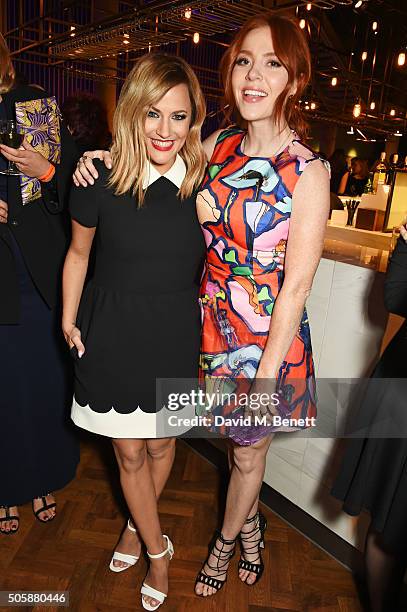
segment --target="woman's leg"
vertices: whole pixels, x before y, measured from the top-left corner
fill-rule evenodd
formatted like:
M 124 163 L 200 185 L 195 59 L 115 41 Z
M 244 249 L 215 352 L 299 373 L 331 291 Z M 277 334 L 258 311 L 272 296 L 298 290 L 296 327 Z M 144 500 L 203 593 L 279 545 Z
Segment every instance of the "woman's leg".
M 158 500 L 165 486 L 172 468 L 175 456 L 175 452 L 176 438 L 166 438 L 164 439 L 151 439 L 147 440 L 147 450 L 150 469 L 156 493 L 157 499 Z
M 397 600 L 401 590 L 406 566 L 404 557 L 398 556 L 387 551 L 382 546 L 380 540 L 380 535 L 370 527 L 366 538 L 365 551 L 365 563 L 366 577 L 369 595 L 371 612 L 386 612 L 397 609 Z
M 257 510 L 258 498 L 264 475 L 267 452 L 272 439 L 271 435 L 250 446 L 243 446 L 233 445 L 233 462 L 227 496 L 225 515 L 221 533 L 226 540 L 234 540 L 242 529 L 247 518 L 253 516 Z M 215 593 L 216 589 L 197 581 L 196 594 L 211 595 Z M 247 583 L 253 583 L 257 576 L 250 572 L 246 572 L 242 575 L 247 576 Z M 208 575 L 216 577 L 216 571 L 212 570 L 206 563 L 203 571 Z M 216 556 L 212 552 L 209 556 L 208 561 L 211 566 L 216 566 Z M 254 561 L 257 556 L 256 552 L 254 555 L 247 554 L 247 561 Z M 222 548 L 226 552 L 232 549 L 232 544 Z M 254 540 L 259 538 L 254 534 Z
M 247 570 L 239 568 L 239 576 L 242 581 L 247 582 L 251 585 L 255 580 L 255 575 Z M 234 451 L 235 445 L 231 443 L 228 446 L 228 459 L 229 469 L 231 473 L 234 464 Z M 258 509 L 259 500 L 259 496 L 258 494 L 246 518 L 248 519 L 252 517 L 257 513 Z M 253 524 L 244 524 L 241 530 L 242 534 L 248 533 L 253 530 Z M 254 562 L 256 561 L 257 555 L 248 553 L 246 555 L 247 560 Z M 258 534 L 253 533 L 253 544 L 258 538 Z M 250 547 L 250 538 L 248 538 L 247 542 Z
M 145 440 L 125 439 L 113 439 L 113 445 L 120 472 L 120 479 L 124 495 L 134 523 L 141 538 L 144 542 L 149 553 L 158 554 L 166 548 L 166 542 L 162 536 L 157 507 L 157 500 L 155 486 L 152 477 L 147 456 L 147 444 Z M 164 593 L 168 593 L 168 556 L 163 558 L 150 560 L 150 566 L 146 578 L 146 584 Z M 159 602 L 150 597 L 144 596 L 145 600 L 152 605 L 157 605 Z
M 172 467 L 175 455 L 175 438 L 168 438 L 164 439 L 150 439 L 146 440 L 146 444 L 148 456 L 148 461 L 157 499 L 158 500 L 166 483 Z M 116 550 L 121 553 L 139 556 L 141 549 L 141 542 L 137 532 L 135 533 L 129 530 L 126 525 L 123 531 Z M 126 567 L 128 564 L 123 561 L 119 561 L 115 559 L 112 563 L 117 567 Z

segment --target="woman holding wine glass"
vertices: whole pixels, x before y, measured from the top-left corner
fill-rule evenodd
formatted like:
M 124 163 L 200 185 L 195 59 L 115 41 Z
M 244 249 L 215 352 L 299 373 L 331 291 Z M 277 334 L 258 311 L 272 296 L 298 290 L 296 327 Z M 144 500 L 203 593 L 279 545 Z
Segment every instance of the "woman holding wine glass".
M 0 360 L 1 381 L 0 406 L 0 463 L 2 467 L 0 494 L 0 534 L 14 534 L 19 528 L 18 506 L 31 500 L 35 516 L 44 523 L 55 517 L 55 500 L 51 492 L 66 485 L 74 476 L 78 460 L 78 443 L 68 427 L 65 409 L 70 396 L 63 342 L 58 332 L 60 272 L 67 243 L 63 213 L 64 200 L 69 188 L 69 179 L 77 154 L 73 141 L 61 122 L 55 99 L 35 88 L 15 85 L 15 75 L 6 42 L 0 33 L 0 267 L 1 271 L 0 334 L 1 355 Z M 47 122 L 52 129 L 41 129 L 41 139 L 34 121 L 28 119 L 34 116 Z

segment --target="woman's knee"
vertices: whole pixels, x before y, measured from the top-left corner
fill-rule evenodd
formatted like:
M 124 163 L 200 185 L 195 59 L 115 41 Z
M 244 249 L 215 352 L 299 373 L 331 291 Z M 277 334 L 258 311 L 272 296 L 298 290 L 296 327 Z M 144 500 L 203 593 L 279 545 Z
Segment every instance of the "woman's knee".
M 137 472 L 143 467 L 146 457 L 146 446 L 144 442 L 137 441 L 137 444 L 121 441 L 123 440 L 113 440 L 113 444 L 115 452 L 120 468 L 127 472 Z
M 158 460 L 173 454 L 175 451 L 175 445 L 176 441 L 175 438 L 170 438 L 166 439 L 148 440 L 147 443 L 147 451 L 150 457 L 154 460 Z
M 269 441 L 262 441 L 250 446 L 241 446 L 235 445 L 233 449 L 233 464 L 241 473 L 251 473 L 263 469 L 266 458 L 267 451 L 270 443 Z

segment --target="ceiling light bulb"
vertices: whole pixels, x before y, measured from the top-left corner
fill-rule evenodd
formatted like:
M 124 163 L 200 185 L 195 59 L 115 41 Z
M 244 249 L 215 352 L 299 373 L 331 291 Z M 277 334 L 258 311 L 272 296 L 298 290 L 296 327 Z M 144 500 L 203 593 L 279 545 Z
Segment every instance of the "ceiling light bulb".
M 375 109 L 375 103 L 373 100 L 370 105 L 370 109 L 373 110 Z
M 306 21 L 305 19 L 301 19 L 299 23 L 299 27 L 302 29 L 305 29 L 306 25 Z
M 376 21 L 375 20 L 372 24 L 372 29 L 373 31 L 377 31 L 378 26 L 378 22 Z
M 355 5 L 355 9 L 357 9 L 361 7 L 363 3 L 363 0 L 358 0 Z
M 196 44 L 198 44 L 200 39 L 200 35 L 199 32 L 195 32 L 193 36 L 193 42 Z
M 311 108 L 313 111 L 316 107 L 316 103 L 315 102 L 311 102 Z
M 308 3 L 306 6 L 306 10 L 309 11 L 313 10 L 312 9 L 312 3 Z
M 406 59 L 406 54 L 404 51 L 399 53 L 397 61 L 398 65 L 401 66 L 405 65 Z
M 331 84 L 332 86 L 336 86 L 338 82 L 338 81 L 337 77 L 333 77 L 331 80 Z
M 356 103 L 354 106 L 353 110 L 353 114 L 355 118 L 358 118 L 360 116 L 361 112 L 361 105 L 360 103 Z
M 363 62 L 364 61 L 367 59 L 367 51 L 363 51 L 361 58 Z
M 185 9 L 185 19 L 190 19 L 192 15 L 192 11 L 191 9 L 187 9 L 186 11 Z
M 396 112 L 395 109 L 391 109 L 390 111 L 390 115 L 393 116 L 395 116 Z

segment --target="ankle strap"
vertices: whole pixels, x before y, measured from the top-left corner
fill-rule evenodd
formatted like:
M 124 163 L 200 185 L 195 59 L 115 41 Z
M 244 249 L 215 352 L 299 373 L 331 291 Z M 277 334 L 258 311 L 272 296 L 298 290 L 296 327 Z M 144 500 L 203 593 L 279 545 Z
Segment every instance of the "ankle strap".
M 228 540 L 224 538 L 222 533 L 220 531 L 217 537 L 223 544 L 227 545 L 231 545 L 236 543 L 236 538 L 232 540 Z
M 246 519 L 245 524 L 251 523 L 252 522 L 256 520 L 259 516 L 259 512 L 258 510 L 254 516 L 253 514 L 253 517 Z
M 136 533 L 137 530 L 130 524 L 130 518 L 128 518 L 127 525 L 127 527 L 131 532 Z
M 165 550 L 160 553 L 156 554 L 150 554 L 147 550 L 147 554 L 150 559 L 158 559 L 164 557 L 171 549 L 171 543 L 167 535 L 163 534 L 163 538 L 165 538 L 167 543 L 167 546 Z

